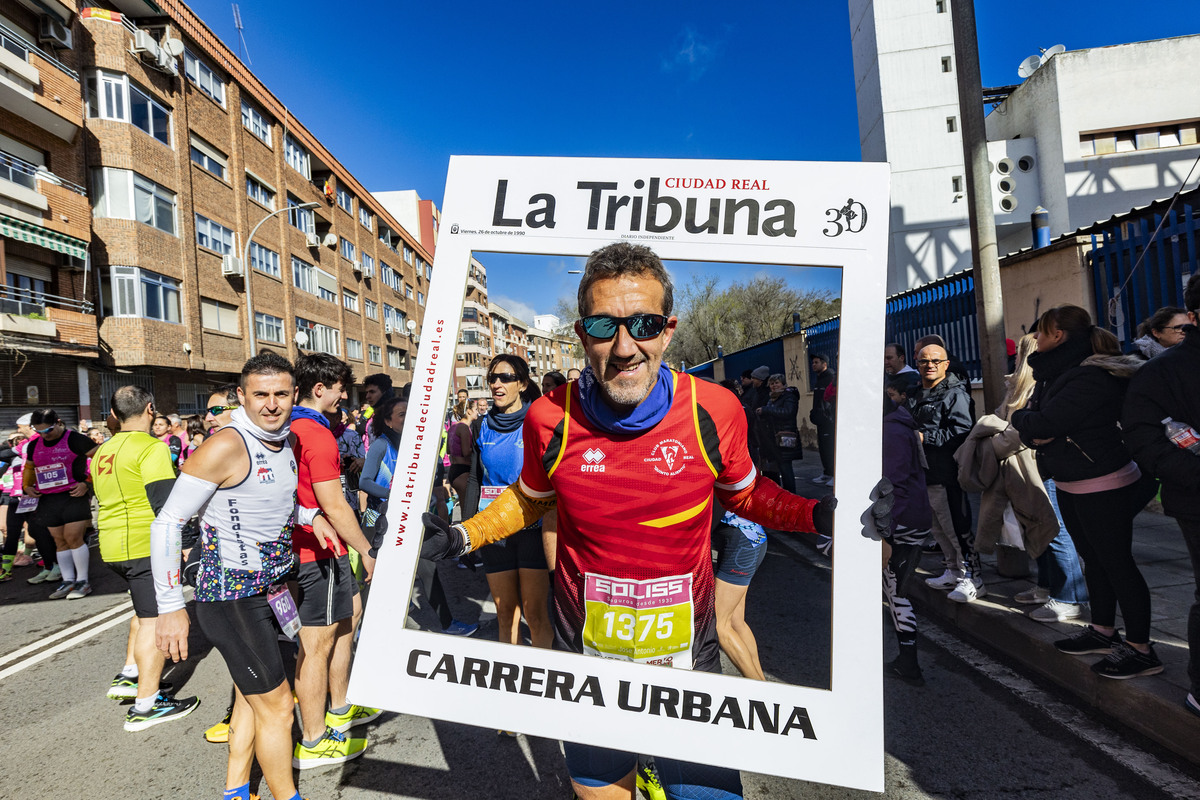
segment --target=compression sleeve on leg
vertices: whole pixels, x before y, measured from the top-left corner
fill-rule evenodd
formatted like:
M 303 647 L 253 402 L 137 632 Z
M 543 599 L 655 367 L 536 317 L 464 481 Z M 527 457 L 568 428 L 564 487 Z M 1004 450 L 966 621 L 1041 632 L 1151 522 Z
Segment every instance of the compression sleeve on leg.
M 193 476 L 183 472 L 176 480 L 171 493 L 161 511 L 151 525 L 151 564 L 157 602 L 158 612 L 164 614 L 182 609 L 186 606 L 183 591 L 181 559 L 182 545 L 182 527 L 204 507 L 218 488 L 217 484 Z
M 789 493 L 768 479 L 758 474 L 751 485 L 735 492 L 716 488 L 715 493 L 726 510 L 771 529 L 798 532 L 816 532 L 813 520 L 813 510 L 818 502 Z
M 519 481 L 508 487 L 482 511 L 462 523 L 471 543 L 471 550 L 493 543 L 525 529 L 539 520 L 556 506 L 556 497 L 552 495 L 545 497 L 533 497 L 526 493 Z

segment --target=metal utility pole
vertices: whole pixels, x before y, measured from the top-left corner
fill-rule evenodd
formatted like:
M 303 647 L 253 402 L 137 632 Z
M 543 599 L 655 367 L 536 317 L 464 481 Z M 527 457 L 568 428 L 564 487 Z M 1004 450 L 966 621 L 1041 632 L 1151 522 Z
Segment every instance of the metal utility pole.
M 1007 362 L 1002 295 L 998 259 L 998 251 L 992 201 L 975 18 L 974 0 L 951 0 L 962 139 L 966 176 L 966 191 L 972 247 L 972 255 L 985 406 L 989 413 L 1002 402 L 1005 391 L 1004 378 Z

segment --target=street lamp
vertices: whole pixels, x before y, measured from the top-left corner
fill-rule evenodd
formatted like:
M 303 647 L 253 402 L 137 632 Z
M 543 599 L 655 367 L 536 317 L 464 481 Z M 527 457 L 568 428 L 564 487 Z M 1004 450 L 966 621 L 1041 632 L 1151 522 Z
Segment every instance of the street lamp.
M 252 300 L 252 269 L 249 259 L 249 251 L 253 238 L 261 226 L 270 219 L 279 214 L 290 211 L 294 208 L 301 209 L 311 209 L 319 206 L 319 202 L 310 202 L 293 206 L 289 206 L 275 210 L 262 218 L 252 230 L 243 249 L 243 261 L 246 303 L 246 314 L 248 326 L 248 338 L 251 358 L 257 354 L 256 332 Z

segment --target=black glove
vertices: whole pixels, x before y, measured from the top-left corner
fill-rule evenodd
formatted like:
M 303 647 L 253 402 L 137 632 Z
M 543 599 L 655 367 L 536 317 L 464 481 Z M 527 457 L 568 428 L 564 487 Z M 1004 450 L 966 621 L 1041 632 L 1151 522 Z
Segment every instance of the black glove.
M 832 536 L 834 511 L 838 500 L 831 494 L 826 494 L 813 509 L 812 515 L 815 531 L 819 534 L 826 536 Z
M 872 502 L 862 520 L 864 525 L 862 533 L 864 537 L 877 541 L 890 534 L 892 526 L 891 514 L 894 503 L 894 487 L 888 478 L 884 477 L 875 485 L 870 495 Z
M 459 525 L 451 525 L 433 513 L 423 513 L 422 518 L 424 529 L 424 538 L 420 557 L 435 560 L 460 557 L 470 551 L 471 545 L 464 529 Z

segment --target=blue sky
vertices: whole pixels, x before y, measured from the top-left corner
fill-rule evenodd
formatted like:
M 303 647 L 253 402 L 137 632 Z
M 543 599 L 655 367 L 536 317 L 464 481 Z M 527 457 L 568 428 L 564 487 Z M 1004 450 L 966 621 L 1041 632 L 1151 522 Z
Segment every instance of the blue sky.
M 738 4 L 705 0 L 590 4 L 528 0 L 505 7 L 468 0 L 452 3 L 404 3 L 364 0 L 342 6 L 311 0 L 245 0 L 239 3 L 252 69 L 370 190 L 412 189 L 441 206 L 447 162 L 451 154 L 714 158 L 857 161 L 860 157 L 851 57 L 848 4 L 843 0 L 783 0 Z M 983 85 L 1017 84 L 1016 66 L 1026 57 L 1059 42 L 1071 50 L 1200 32 L 1196 0 L 1163 0 L 1142 8 L 1121 0 L 979 0 L 976 4 Z M 239 45 L 229 0 L 191 0 L 190 5 L 236 53 Z

